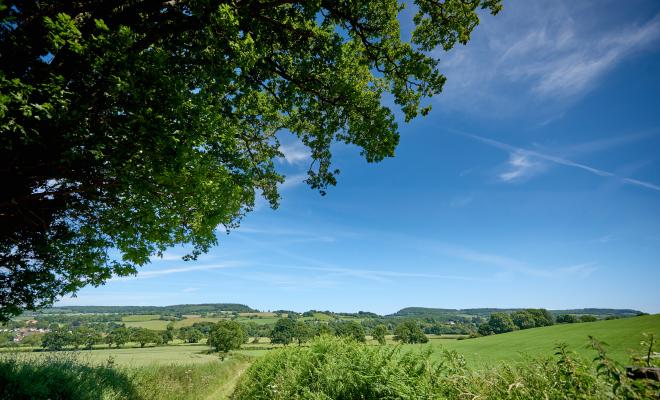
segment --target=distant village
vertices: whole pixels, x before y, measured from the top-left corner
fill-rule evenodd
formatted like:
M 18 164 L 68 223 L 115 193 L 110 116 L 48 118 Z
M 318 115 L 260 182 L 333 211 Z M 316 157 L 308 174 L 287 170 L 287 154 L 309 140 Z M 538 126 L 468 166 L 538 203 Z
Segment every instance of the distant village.
M 0 333 L 11 334 L 13 337 L 12 341 L 17 344 L 22 342 L 27 336 L 46 333 L 52 331 L 49 328 L 39 327 L 39 321 L 35 320 L 26 320 L 22 322 L 24 326 L 18 327 L 6 327 L 0 328 Z

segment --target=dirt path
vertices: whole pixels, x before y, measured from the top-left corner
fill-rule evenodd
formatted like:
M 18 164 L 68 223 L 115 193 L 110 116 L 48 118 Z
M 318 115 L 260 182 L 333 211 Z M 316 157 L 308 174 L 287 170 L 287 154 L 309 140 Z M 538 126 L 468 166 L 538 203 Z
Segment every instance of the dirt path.
M 247 370 L 251 363 L 252 362 L 248 360 L 244 360 L 241 364 L 236 372 L 230 379 L 217 389 L 206 397 L 206 400 L 223 400 L 228 399 L 233 392 L 235 387 L 243 373 Z

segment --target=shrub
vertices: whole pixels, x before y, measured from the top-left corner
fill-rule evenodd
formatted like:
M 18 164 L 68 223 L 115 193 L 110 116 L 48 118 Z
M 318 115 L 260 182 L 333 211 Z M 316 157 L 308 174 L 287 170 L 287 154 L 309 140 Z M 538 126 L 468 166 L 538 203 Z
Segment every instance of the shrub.
M 608 358 L 601 344 L 594 340 L 592 346 L 596 351 L 595 365 L 585 362 L 561 344 L 557 346 L 554 359 L 529 359 L 515 363 L 502 363 L 494 367 L 486 367 L 476 370 L 467 368 L 463 357 L 453 351 L 443 351 L 437 363 L 430 360 L 430 352 L 404 352 L 401 347 L 368 346 L 352 340 L 325 336 L 312 342 L 309 348 L 289 348 L 274 350 L 256 361 L 241 378 L 232 397 L 233 400 L 336 399 L 521 399 L 582 399 L 591 400 L 612 398 L 633 399 L 660 399 L 660 385 L 653 380 L 631 380 L 620 365 Z M 647 353 L 652 353 L 653 342 L 649 341 Z
M 578 320 L 576 316 L 569 314 L 560 314 L 562 315 L 558 315 L 556 319 L 557 323 L 574 323 L 578 322 Z
M 367 346 L 351 339 L 323 336 L 311 342 L 309 347 L 286 348 L 274 350 L 256 361 L 242 377 L 233 395 L 233 399 L 368 399 L 417 398 L 433 398 L 436 377 L 429 361 L 429 353 L 400 353 L 398 347 Z
M 580 317 L 580 321 L 583 322 L 593 322 L 597 321 L 597 317 L 596 317 L 592 315 L 583 315 L 581 316 Z
M 5 400 L 34 399 L 65 400 L 99 400 L 108 398 L 125 399 L 132 399 L 136 398 L 132 383 L 126 376 L 110 367 L 85 365 L 79 362 L 72 356 L 60 354 L 56 357 L 49 357 L 41 359 L 22 359 L 16 356 L 12 357 L 6 356 L 0 359 L 0 398 Z
M 218 395 L 246 366 L 251 359 L 239 353 L 222 362 L 211 362 L 193 365 L 155 365 L 127 368 L 114 366 L 109 362 L 104 366 L 91 365 L 74 353 L 66 352 L 44 358 L 36 358 L 24 355 L 0 355 L 0 399 L 5 400 L 187 400 L 207 399 L 212 394 Z
M 386 343 L 386 335 L 388 332 L 388 330 L 386 326 L 382 324 L 378 324 L 372 331 L 372 335 L 373 339 L 377 341 L 380 345 L 385 345 Z

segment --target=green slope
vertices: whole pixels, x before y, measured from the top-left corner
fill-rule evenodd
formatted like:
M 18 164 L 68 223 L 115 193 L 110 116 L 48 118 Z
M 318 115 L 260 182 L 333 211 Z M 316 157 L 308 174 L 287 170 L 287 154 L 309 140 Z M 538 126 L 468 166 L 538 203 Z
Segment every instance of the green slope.
M 654 333 L 660 340 L 660 315 L 650 315 L 613 320 L 607 320 L 588 323 L 565 324 L 519 331 L 504 334 L 465 340 L 432 340 L 432 345 L 437 355 L 442 348 L 455 350 L 464 355 L 471 365 L 496 363 L 501 360 L 520 360 L 523 354 L 533 356 L 551 356 L 554 352 L 554 347 L 561 342 L 568 344 L 569 348 L 586 358 L 592 359 L 595 353 L 589 347 L 589 334 L 602 342 L 607 343 L 608 354 L 617 361 L 628 364 L 631 352 L 639 350 L 642 333 Z

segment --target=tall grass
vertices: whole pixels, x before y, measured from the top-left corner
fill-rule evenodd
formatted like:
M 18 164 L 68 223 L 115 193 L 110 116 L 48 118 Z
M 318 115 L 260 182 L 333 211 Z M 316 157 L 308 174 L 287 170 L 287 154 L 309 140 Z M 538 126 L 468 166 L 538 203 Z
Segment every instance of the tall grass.
M 23 357 L 19 355 L 3 356 L 0 360 L 0 399 L 37 399 L 68 400 L 133 399 L 137 397 L 133 382 L 123 373 L 109 366 L 93 366 L 81 363 L 73 356 L 67 354 L 36 359 Z
M 137 395 L 136 399 L 145 400 L 195 399 L 218 398 L 209 396 L 216 392 L 224 392 L 223 388 L 241 373 L 252 359 L 242 354 L 235 354 L 221 362 L 219 361 L 193 365 L 163 365 L 139 368 L 127 370 L 127 374 L 133 383 Z M 230 389 L 229 394 L 233 389 L 233 384 Z
M 240 354 L 233 355 L 222 362 L 218 361 L 192 365 L 155 365 L 132 368 L 115 366 L 111 362 L 105 365 L 94 365 L 71 353 L 60 353 L 51 357 L 25 357 L 20 355 L 2 356 L 0 360 L 0 399 L 5 400 L 21 399 L 80 400 L 189 400 L 206 399 L 211 393 L 231 393 L 233 382 L 252 359 Z M 229 388 L 224 387 L 231 384 Z

